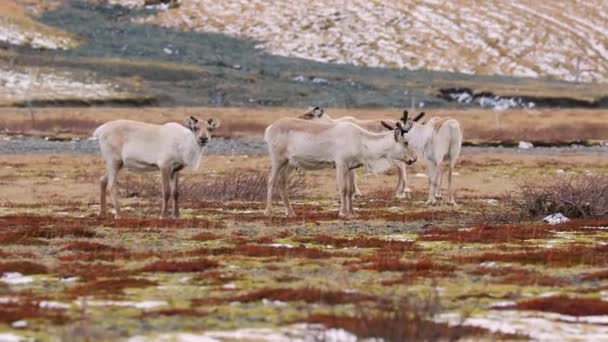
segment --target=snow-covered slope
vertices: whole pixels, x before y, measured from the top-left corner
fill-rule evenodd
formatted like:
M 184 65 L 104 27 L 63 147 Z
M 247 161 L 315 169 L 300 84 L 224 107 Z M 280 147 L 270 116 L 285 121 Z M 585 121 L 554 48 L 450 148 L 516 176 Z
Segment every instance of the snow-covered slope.
M 576 0 L 542 1 L 514 0 L 505 1 L 483 0 L 406 0 L 388 1 L 366 0 L 284 0 L 280 1 L 248 0 L 215 1 L 209 0 L 183 0 L 180 8 L 167 10 L 138 20 L 177 28 L 226 33 L 233 36 L 251 38 L 260 42 L 259 47 L 275 54 L 307 58 L 322 61 L 372 66 L 407 67 L 481 74 L 493 74 L 536 77 L 547 76 L 568 80 L 608 82 L 608 2 L 604 0 Z M 124 5 L 141 6 L 144 0 L 110 0 Z
M 46 10 L 50 10 L 59 7 L 62 2 L 59 0 L 2 0 L 0 3 L 0 42 L 18 45 L 23 45 L 36 48 L 53 49 L 64 49 L 75 47 L 78 43 L 76 37 L 65 32 L 45 25 L 32 18 Z
M 80 100 L 110 100 L 128 98 L 132 95 L 120 89 L 118 85 L 105 81 L 99 81 L 92 75 L 81 74 L 78 79 L 68 72 L 53 69 L 29 68 L 10 66 L 0 66 L 0 105 L 30 101 L 46 101 L 75 99 Z M 85 80 L 84 76 L 88 76 Z

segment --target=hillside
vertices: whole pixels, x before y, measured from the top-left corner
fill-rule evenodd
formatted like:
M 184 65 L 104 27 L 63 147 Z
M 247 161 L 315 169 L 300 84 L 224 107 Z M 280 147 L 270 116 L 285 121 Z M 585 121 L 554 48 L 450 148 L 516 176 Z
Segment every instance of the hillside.
M 312 104 L 333 107 L 410 107 L 482 106 L 496 109 L 542 107 L 604 107 L 608 105 L 608 83 L 584 82 L 572 83 L 540 73 L 526 77 L 509 76 L 507 71 L 484 69 L 484 65 L 495 67 L 501 64 L 487 58 L 481 62 L 475 60 L 473 50 L 485 55 L 493 50 L 480 47 L 467 50 L 451 48 L 429 31 L 435 44 L 407 38 L 403 31 L 413 34 L 415 26 L 400 29 L 399 35 L 384 33 L 408 21 L 410 17 L 390 8 L 376 14 L 374 2 L 352 2 L 332 5 L 335 18 L 331 20 L 324 14 L 332 8 L 313 1 L 305 6 L 298 3 L 282 2 L 271 9 L 259 1 L 247 5 L 236 2 L 216 4 L 199 1 L 184 1 L 178 9 L 167 9 L 162 6 L 143 7 L 143 1 L 55 0 L 13 0 L 0 5 L 10 9 L 0 19 L 18 24 L 4 26 L 0 31 L 0 86 L 0 105 L 79 105 L 102 104 L 119 105 L 258 106 L 306 107 Z M 9 71 L 25 75 L 46 75 L 65 84 L 57 88 L 53 82 L 19 82 L 18 92 L 11 88 L 15 78 Z M 416 51 L 416 64 L 401 64 L 396 60 L 407 55 L 404 51 Z M 386 42 L 397 36 L 403 36 L 408 48 L 398 48 Z M 602 56 L 604 43 L 598 42 L 586 57 Z M 442 62 L 444 66 L 424 64 L 424 59 Z M 81 82 L 93 84 L 92 92 L 81 86 Z M 439 46 L 444 47 L 451 55 L 443 58 Z M 454 40 L 454 46 L 467 46 L 463 40 Z M 594 69 L 597 74 L 605 73 L 605 65 Z M 394 16 L 404 19 L 381 24 Z M 465 58 L 478 69 L 466 67 Z M 587 69 L 586 62 L 581 61 L 579 69 Z M 580 72 L 581 80 L 592 73 Z M 583 80 L 602 80 L 598 75 Z M 435 26 L 439 19 L 427 20 Z M 344 57 L 332 56 L 337 51 Z
M 325 0 L 268 2 L 263 0 L 219 1 L 197 0 L 183 2 L 181 7 L 141 18 L 136 21 L 202 32 L 218 32 L 259 41 L 257 46 L 273 54 L 310 59 L 325 62 L 346 63 L 364 66 L 435 70 L 476 74 L 533 77 L 551 77 L 569 81 L 608 82 L 608 7 L 605 0 L 523 1 L 462 0 L 452 1 L 418 0 L 380 1 L 358 0 Z M 142 0 L 110 0 L 116 4 L 142 5 Z

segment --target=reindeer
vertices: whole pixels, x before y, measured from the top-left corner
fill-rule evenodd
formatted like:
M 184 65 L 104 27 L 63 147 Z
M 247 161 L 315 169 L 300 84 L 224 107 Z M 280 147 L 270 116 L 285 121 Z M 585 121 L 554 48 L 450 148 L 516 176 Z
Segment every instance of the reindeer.
M 438 117 L 434 117 L 424 124 L 419 123 L 419 120 L 423 118 L 426 113 L 422 112 L 413 119 L 408 118 L 408 112 L 404 111 L 402 121 L 403 128 L 408 132 L 410 145 L 413 150 L 416 151 L 418 157 L 425 160 L 427 167 L 427 172 L 429 183 L 429 194 L 426 204 L 432 206 L 437 204 L 437 200 L 442 198 L 440 192 L 443 173 L 443 165 L 446 161 L 448 168 L 448 191 L 449 199 L 448 204 L 452 205 L 456 205 L 452 183 L 452 175 L 454 167 L 460 154 L 463 137 L 459 122 L 452 118 L 448 117 L 444 118 Z M 383 121 L 383 125 L 387 128 L 394 127 L 389 123 Z
M 377 133 L 386 131 L 386 128 L 381 123 L 383 120 L 362 120 L 349 116 L 342 117 L 334 119 L 321 108 L 319 107 L 310 107 L 307 111 L 298 117 L 300 119 L 321 121 L 326 122 L 349 122 L 363 128 L 368 131 Z M 407 185 L 407 181 L 406 164 L 400 161 L 394 161 L 398 171 L 398 179 L 395 197 L 400 198 L 411 198 L 411 190 Z M 357 185 L 356 178 L 355 176 L 354 186 L 355 196 L 360 196 L 361 193 Z M 397 120 L 384 120 L 385 122 L 389 123 L 394 127 Z
M 410 164 L 416 161 L 408 147 L 408 140 L 401 122 L 397 122 L 394 129 L 390 132 L 377 133 L 369 132 L 358 126 L 348 122 L 331 123 L 305 120 L 297 118 L 284 118 L 276 121 L 266 128 L 264 138 L 268 145 L 272 166 L 268 181 L 266 210 L 264 215 L 272 216 L 272 199 L 274 188 L 277 187 L 284 203 L 287 216 L 296 216 L 287 196 L 287 177 L 294 168 L 309 169 L 336 168 L 337 179 L 339 190 L 340 202 L 339 217 L 347 218 L 353 216 L 352 198 L 354 191 L 354 169 L 363 166 L 369 169 L 378 169 L 382 164 L 389 168 L 393 160 L 398 160 Z
M 162 177 L 162 203 L 161 218 L 169 217 L 168 208 L 169 196 L 173 197 L 173 204 L 172 217 L 179 218 L 178 197 L 178 172 L 184 168 L 195 170 L 199 168 L 203 152 L 210 139 L 210 133 L 221 125 L 217 119 L 202 120 L 191 116 L 186 120 L 185 127 L 177 123 L 168 123 L 160 125 L 128 120 L 117 120 L 106 123 L 94 130 L 93 136 L 98 139 L 102 156 L 106 164 L 106 172 L 100 180 L 100 216 L 106 216 L 106 190 L 110 191 L 115 211 L 115 218 L 121 217 L 116 190 L 116 182 L 119 171 L 124 167 L 137 172 L 160 170 Z

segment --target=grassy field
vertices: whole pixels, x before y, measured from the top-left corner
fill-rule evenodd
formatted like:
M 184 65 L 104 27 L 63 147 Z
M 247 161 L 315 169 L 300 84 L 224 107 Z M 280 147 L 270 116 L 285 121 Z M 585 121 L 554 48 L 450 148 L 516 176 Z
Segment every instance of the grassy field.
M 425 207 L 426 181 L 422 164 L 408 168 L 410 184 L 414 191 L 411 201 L 392 198 L 396 174 L 358 177 L 363 196 L 355 201 L 356 219 L 338 220 L 334 170 L 308 172 L 294 185 L 296 218 L 283 218 L 280 205 L 273 220 L 263 216 L 264 177 L 270 165 L 267 156 L 206 156 L 201 172 L 182 176 L 182 220 L 159 220 L 158 175 L 125 174 L 118 180 L 125 219 L 98 219 L 98 181 L 104 167 L 98 155 L 5 155 L 0 162 L 0 256 L 0 330 L 15 336 L 69 340 L 111 340 L 135 337 L 157 340 L 199 337 L 268 339 L 304 336 L 326 339 L 343 329 L 359 337 L 381 337 L 391 341 L 430 339 L 557 339 L 606 334 L 606 327 L 602 323 L 608 309 L 604 301 L 608 263 L 606 221 L 583 219 L 556 226 L 541 224 L 536 216 L 500 225 L 506 211 L 514 209 L 507 192 L 517 193 L 518 185 L 534 179 L 550 182 L 557 175 L 607 174 L 608 164 L 602 156 L 561 155 L 557 156 L 525 155 L 515 153 L 464 153 L 455 177 L 459 207 Z M 296 108 L 246 112 L 257 122 L 287 113 L 296 114 Z M 160 109 L 131 112 L 130 117 L 164 122 Z M 100 109 L 95 119 L 106 121 L 117 109 Z M 227 120 L 229 111 L 212 111 Z
M 29 109 L 0 108 L 0 126 L 9 132 L 42 135 L 87 136 L 99 125 L 112 119 L 123 118 L 158 123 L 173 121 L 182 122 L 189 114 L 205 118 L 214 117 L 222 120 L 222 125 L 217 134 L 224 136 L 253 136 L 262 137 L 265 128 L 271 123 L 279 118 L 287 116 L 295 117 L 303 113 L 305 108 L 219 108 L 197 107 L 156 107 L 132 108 L 93 107 L 89 108 L 35 108 L 33 125 Z M 456 118 L 461 123 L 464 133 L 465 141 L 472 143 L 484 143 L 501 142 L 515 144 L 520 141 L 529 141 L 541 143 L 599 142 L 607 139 L 605 133 L 608 129 L 608 111 L 600 109 L 596 110 L 574 109 L 537 109 L 497 111 L 485 109 L 425 109 L 427 117 L 438 116 L 448 116 Z M 335 118 L 348 115 L 364 119 L 399 118 L 403 109 L 355 109 L 329 108 L 328 113 Z

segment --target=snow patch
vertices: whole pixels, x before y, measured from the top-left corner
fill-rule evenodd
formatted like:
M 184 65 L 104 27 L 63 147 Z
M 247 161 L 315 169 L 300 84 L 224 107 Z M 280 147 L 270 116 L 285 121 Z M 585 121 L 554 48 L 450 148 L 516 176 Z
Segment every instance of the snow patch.
M 25 276 L 18 272 L 5 272 L 0 279 L 0 281 L 10 285 L 19 285 L 31 283 L 35 280 L 32 276 Z

